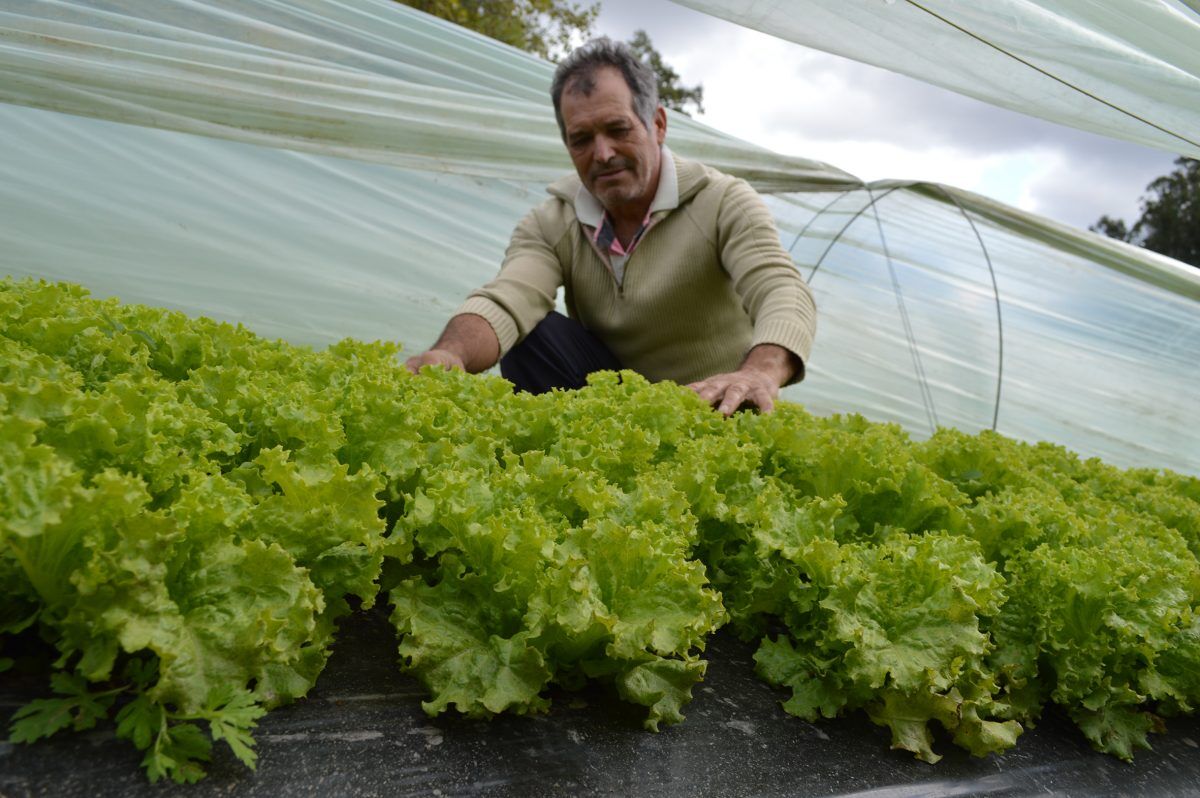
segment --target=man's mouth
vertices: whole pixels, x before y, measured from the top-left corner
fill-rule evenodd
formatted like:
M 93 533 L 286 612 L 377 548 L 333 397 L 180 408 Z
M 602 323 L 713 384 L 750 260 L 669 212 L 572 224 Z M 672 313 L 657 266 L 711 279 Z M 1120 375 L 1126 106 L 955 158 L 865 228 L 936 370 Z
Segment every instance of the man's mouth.
M 597 181 L 616 178 L 623 174 L 628 168 L 624 166 L 619 166 L 619 167 L 604 169 L 606 170 L 598 171 L 593 173 L 593 179 Z

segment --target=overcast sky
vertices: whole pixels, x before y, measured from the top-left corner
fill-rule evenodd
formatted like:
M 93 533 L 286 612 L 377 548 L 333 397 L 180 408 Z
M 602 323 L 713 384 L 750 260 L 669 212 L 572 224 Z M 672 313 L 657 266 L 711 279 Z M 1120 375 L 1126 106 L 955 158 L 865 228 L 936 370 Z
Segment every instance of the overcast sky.
M 703 84 L 705 113 L 697 118 L 716 128 L 781 153 L 827 162 L 866 180 L 889 178 L 929 180 L 955 185 L 1085 229 L 1105 213 L 1133 222 L 1138 213 L 1138 200 L 1149 181 L 1173 170 L 1173 154 L 1095 135 L 998 108 L 898 74 L 811 49 L 717 19 L 664 0 L 602 0 L 597 32 L 627 41 L 639 27 L 647 31 L 653 43 L 687 86 Z

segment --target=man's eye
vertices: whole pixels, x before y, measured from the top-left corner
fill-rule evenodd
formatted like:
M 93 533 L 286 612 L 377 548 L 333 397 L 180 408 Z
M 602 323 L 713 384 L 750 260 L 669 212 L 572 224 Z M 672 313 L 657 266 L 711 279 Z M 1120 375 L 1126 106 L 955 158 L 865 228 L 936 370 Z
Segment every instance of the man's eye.
M 578 149 L 586 146 L 590 141 L 590 137 L 576 137 L 570 139 L 569 143 L 572 148 Z

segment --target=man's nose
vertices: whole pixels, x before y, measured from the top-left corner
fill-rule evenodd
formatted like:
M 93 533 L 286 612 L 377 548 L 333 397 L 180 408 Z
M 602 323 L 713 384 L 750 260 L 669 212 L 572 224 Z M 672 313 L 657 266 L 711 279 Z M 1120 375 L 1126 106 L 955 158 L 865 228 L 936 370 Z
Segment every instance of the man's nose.
M 615 156 L 615 151 L 612 145 L 604 135 L 598 135 L 594 138 L 593 145 L 593 157 L 598 162 L 605 163 Z

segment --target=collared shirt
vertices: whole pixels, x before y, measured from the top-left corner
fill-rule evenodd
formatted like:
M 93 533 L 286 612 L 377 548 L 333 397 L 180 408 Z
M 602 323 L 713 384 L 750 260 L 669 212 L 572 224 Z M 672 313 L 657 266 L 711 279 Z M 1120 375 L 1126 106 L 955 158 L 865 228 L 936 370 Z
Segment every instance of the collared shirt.
M 600 202 L 581 185 L 575 199 L 576 216 L 599 252 L 607 256 L 608 263 L 618 286 L 623 283 L 624 270 L 629 257 L 644 234 L 652 225 L 652 215 L 658 211 L 668 211 L 677 208 L 679 203 L 678 177 L 671 152 L 664 143 L 660 150 L 660 174 L 656 193 L 646 215 L 627 248 L 623 246 L 617 237 L 611 218 Z

